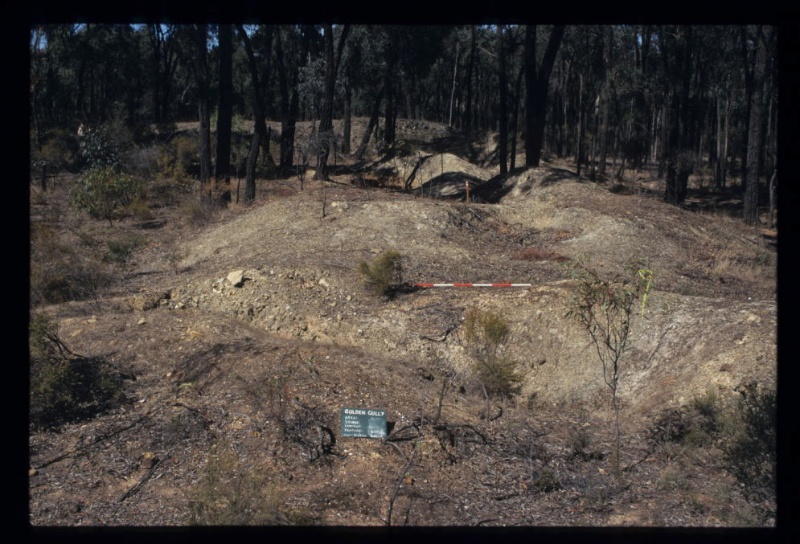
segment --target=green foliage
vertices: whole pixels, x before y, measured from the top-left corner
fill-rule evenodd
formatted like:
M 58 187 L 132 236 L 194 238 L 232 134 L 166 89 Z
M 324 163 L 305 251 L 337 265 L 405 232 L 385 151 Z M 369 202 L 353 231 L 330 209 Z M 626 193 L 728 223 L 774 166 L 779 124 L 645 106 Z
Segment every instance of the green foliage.
M 568 445 L 573 457 L 578 457 L 585 461 L 593 459 L 602 459 L 602 454 L 587 451 L 592 442 L 592 437 L 590 433 L 587 429 L 580 427 L 571 429 L 568 439 Z
M 572 268 L 573 277 L 578 280 L 578 288 L 566 317 L 577 320 L 589 333 L 603 367 L 604 379 L 609 388 L 616 389 L 619 373 L 619 361 L 627 346 L 634 306 L 637 300 L 642 299 L 642 313 L 646 306 L 646 298 L 652 286 L 652 271 L 644 269 L 638 261 L 628 266 L 629 277 L 620 282 L 601 277 L 597 271 L 583 263 L 574 264 Z
M 493 312 L 482 312 L 474 308 L 470 308 L 466 313 L 464 327 L 466 340 L 474 344 L 479 344 L 489 351 L 496 352 L 497 348 L 507 340 L 510 330 L 507 321 L 501 316 Z
M 161 148 L 161 153 L 157 160 L 158 170 L 161 176 L 165 178 L 170 178 L 180 182 L 184 181 L 187 177 L 192 165 L 196 161 L 198 154 L 198 145 L 195 139 L 187 136 L 177 136 L 169 141 L 166 145 Z
M 638 299 L 642 299 L 642 316 L 646 307 L 646 299 L 652 286 L 653 271 L 645 268 L 643 261 L 632 261 L 626 268 L 628 276 L 619 281 L 601 277 L 597 271 L 585 263 L 579 262 L 572 265 L 572 275 L 578 281 L 577 293 L 571 302 L 567 317 L 575 320 L 587 330 L 602 366 L 604 380 L 611 392 L 611 398 L 615 421 L 615 446 L 613 462 L 615 475 L 620 476 L 620 426 L 619 405 L 617 397 L 621 358 L 627 347 L 632 321 L 633 311 Z
M 273 484 L 269 482 L 264 470 L 255 470 L 244 466 L 237 453 L 225 444 L 214 444 L 207 455 L 207 463 L 203 480 L 192 492 L 189 503 L 191 525 L 303 525 L 311 523 L 313 519 L 310 513 L 304 510 L 286 508 L 284 499 Z
M 722 451 L 722 466 L 740 482 L 744 493 L 760 516 L 762 523 L 775 516 L 777 443 L 776 436 L 776 394 L 774 390 L 752 387 L 744 389 L 737 403 L 726 402 L 713 389 L 693 398 L 689 406 L 679 410 L 674 409 L 666 411 L 656 422 L 650 433 L 651 439 L 666 451 L 685 451 L 698 448 L 718 448 Z
M 359 270 L 368 289 L 379 295 L 391 296 L 402 284 L 402 255 L 398 252 L 394 250 L 389 250 L 376 257 L 371 264 L 365 261 L 359 262 Z
M 774 501 L 776 493 L 777 471 L 777 398 L 775 390 L 751 388 L 743 391 L 736 408 L 735 426 L 722 443 L 724 464 L 729 472 L 744 486 L 745 492 L 751 499 L 759 502 Z M 774 515 L 774 508 L 769 512 L 764 512 L 765 516 Z
M 100 359 L 83 357 L 74 354 L 63 344 L 52 321 L 42 314 L 34 314 L 31 319 L 29 329 L 30 375 L 30 423 L 33 429 L 58 427 L 63 424 L 92 417 L 121 402 L 123 397 L 121 376 Z
M 517 362 L 498 354 L 499 349 L 507 342 L 510 332 L 510 328 L 506 320 L 500 315 L 490 311 L 481 311 L 475 308 L 471 308 L 466 311 L 464 326 L 464 332 L 465 338 L 471 348 L 475 363 L 475 371 L 487 397 L 511 397 L 518 393 L 523 379 L 518 372 L 519 366 Z
M 107 219 L 111 225 L 113 219 L 119 215 L 120 211 L 144 195 L 144 186 L 142 181 L 138 178 L 119 172 L 114 167 L 92 168 L 81 177 L 71 191 L 72 204 L 78 209 L 86 211 L 94 218 Z
M 694 397 L 691 404 L 694 411 L 698 414 L 700 431 L 706 436 L 711 437 L 715 436 L 721 429 L 723 425 L 723 408 L 721 400 L 714 389 L 708 389 L 703 395 Z
M 485 388 L 487 394 L 491 397 L 510 398 L 519 392 L 523 378 L 518 373 L 518 362 L 502 357 L 496 357 L 489 361 L 479 361 L 476 368 L 480 380 Z
M 90 169 L 117 168 L 119 165 L 119 154 L 118 143 L 111 139 L 106 130 L 100 128 L 96 129 L 85 129 L 83 134 L 79 140 L 80 157 Z

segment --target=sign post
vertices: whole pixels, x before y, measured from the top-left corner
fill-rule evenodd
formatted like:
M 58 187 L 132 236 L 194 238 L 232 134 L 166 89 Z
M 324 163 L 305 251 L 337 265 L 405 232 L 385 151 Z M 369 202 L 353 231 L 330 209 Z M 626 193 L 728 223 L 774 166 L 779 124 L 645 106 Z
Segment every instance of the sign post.
M 387 434 L 386 411 L 382 410 L 357 408 L 342 408 L 340 415 L 340 426 L 341 436 L 346 437 L 385 438 Z

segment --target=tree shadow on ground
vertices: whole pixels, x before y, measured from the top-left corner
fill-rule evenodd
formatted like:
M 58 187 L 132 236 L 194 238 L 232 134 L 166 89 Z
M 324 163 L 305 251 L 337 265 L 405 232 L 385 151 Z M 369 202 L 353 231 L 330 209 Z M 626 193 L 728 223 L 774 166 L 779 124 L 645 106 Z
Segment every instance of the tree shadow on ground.
M 440 198 L 457 199 L 466 198 L 466 187 L 469 186 L 471 194 L 475 195 L 474 191 L 486 183 L 480 178 L 459 172 L 447 172 L 428 181 L 412 191 L 415 194 Z
M 588 181 L 578 176 L 573 172 L 565 169 L 555 168 L 549 169 L 547 174 L 539 181 L 530 176 L 526 179 L 513 183 L 507 183 L 512 178 L 518 176 L 527 171 L 528 167 L 519 167 L 504 175 L 498 175 L 475 188 L 473 195 L 482 202 L 495 204 L 500 202 L 505 196 L 515 189 L 523 194 L 533 191 L 535 187 L 547 187 L 560 181 L 567 180 L 583 183 Z

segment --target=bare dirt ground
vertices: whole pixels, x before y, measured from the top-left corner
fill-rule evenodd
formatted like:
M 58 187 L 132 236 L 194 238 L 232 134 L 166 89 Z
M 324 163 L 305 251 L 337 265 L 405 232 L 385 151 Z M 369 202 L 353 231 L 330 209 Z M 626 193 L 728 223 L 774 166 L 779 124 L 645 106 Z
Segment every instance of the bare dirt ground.
M 124 404 L 96 418 L 30 434 L 30 523 L 35 526 L 174 526 L 209 520 L 196 512 L 239 511 L 234 523 L 292 521 L 316 525 L 599 526 L 687 526 L 720 527 L 766 525 L 721 464 L 714 446 L 683 449 L 652 439 L 665 414 L 684 412 L 694 399 L 711 391 L 726 400 L 747 383 L 773 388 L 777 379 L 775 237 L 725 215 L 677 208 L 661 202 L 663 186 L 651 171 L 629 172 L 623 192 L 576 176 L 573 164 L 553 159 L 501 179 L 491 160 L 491 138 L 469 140 L 432 123 L 403 121 L 399 128 L 403 152 L 390 159 L 374 154 L 360 164 L 339 155 L 330 182 L 311 181 L 312 174 L 258 182 L 256 203 L 246 207 L 235 202 L 200 227 L 189 225 L 180 201 L 154 209 L 154 220 L 91 225 L 95 238 L 132 231 L 147 239 L 94 300 L 52 306 L 62 339 L 74 352 L 104 358 L 127 374 Z M 646 259 L 655 279 L 644 314 L 635 318 L 630 349 L 624 356 L 619 391 L 622 407 L 622 481 L 611 476 L 612 416 L 602 370 L 586 331 L 566 316 L 576 286 L 567 265 L 582 258 L 608 277 L 621 275 L 630 259 Z M 492 402 L 488 416 L 480 388 L 470 376 L 472 362 L 462 329 L 464 314 L 471 308 L 496 311 L 508 320 L 512 334 L 503 354 L 519 362 L 525 379 L 514 400 Z M 385 299 L 367 291 L 357 267 L 390 248 L 401 252 L 406 282 L 531 282 L 531 288 L 419 289 Z M 387 409 L 390 431 L 388 440 L 344 438 L 338 430 L 342 407 Z M 32 201 L 32 222 L 55 217 L 64 237 L 88 220 L 66 209 L 58 194 L 69 181 L 63 179 L 45 197 Z M 244 282 L 233 286 L 227 275 L 241 269 Z M 363 120 L 354 128 L 353 149 L 360 139 Z M 266 510 L 282 513 L 280 518 L 258 518 Z

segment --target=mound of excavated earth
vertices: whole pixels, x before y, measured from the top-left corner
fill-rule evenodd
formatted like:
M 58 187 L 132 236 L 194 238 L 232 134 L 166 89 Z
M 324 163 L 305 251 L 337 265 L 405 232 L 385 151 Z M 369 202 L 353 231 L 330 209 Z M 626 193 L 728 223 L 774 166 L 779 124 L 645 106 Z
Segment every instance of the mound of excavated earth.
M 290 183 L 274 183 L 274 191 L 249 208 L 232 207 L 210 224 L 162 248 L 153 244 L 131 261 L 113 298 L 57 306 L 59 334 L 74 352 L 99 357 L 123 372 L 125 402 L 104 414 L 57 430 L 30 433 L 30 520 L 33 525 L 187 525 L 216 512 L 240 515 L 226 521 L 272 525 L 295 511 L 315 516 L 311 523 L 329 525 L 571 525 L 728 526 L 753 523 L 737 516 L 747 508 L 741 487 L 707 454 L 680 467 L 690 455 L 655 451 L 649 432 L 659 429 L 662 414 L 708 392 L 736 398 L 735 390 L 755 382 L 768 387 L 776 382 L 775 248 L 758 231 L 729 220 L 689 213 L 644 193 L 614 194 L 563 169 L 533 168 L 504 180 L 458 170 L 437 174 L 435 156 L 420 174 L 454 187 L 469 181 L 477 203 L 361 188 L 344 183 L 311 182 L 286 197 Z M 577 286 L 570 267 L 581 260 L 603 277 L 619 280 L 633 259 L 653 272 L 653 284 L 645 305 L 636 305 L 629 347 L 622 357 L 619 393 L 627 484 L 620 487 L 609 473 L 613 422 L 600 363 L 586 330 L 567 317 Z M 517 399 L 484 403 L 464 329 L 465 314 L 472 308 L 494 311 L 508 322 L 511 335 L 499 353 L 518 362 L 524 383 Z M 408 288 L 390 300 L 367 291 L 358 266 L 391 248 L 401 253 L 406 283 L 531 283 L 530 288 Z M 387 441 L 343 437 L 339 416 L 345 406 L 387 410 Z
M 774 251 L 753 231 L 732 230 L 726 221 L 699 217 L 643 195 L 617 195 L 561 169 L 538 168 L 509 179 L 499 189 L 499 204 L 465 204 L 337 187 L 313 200 L 304 195 L 271 201 L 186 242 L 182 273 L 170 295 L 169 305 L 220 310 L 281 336 L 352 347 L 409 361 L 414 366 L 445 364 L 464 370 L 470 362 L 457 329 L 467 308 L 491 309 L 503 315 L 513 327 L 506 355 L 524 363 L 526 370 L 525 396 L 555 402 L 592 396 L 605 387 L 596 355 L 585 330 L 565 317 L 576 286 L 561 259 L 587 259 L 600 274 L 620 275 L 632 260 L 643 259 L 654 273 L 654 286 L 642 315 L 636 317 L 629 351 L 625 356 L 620 392 L 625 401 L 644 410 L 687 401 L 711 387 L 729 391 L 746 382 L 774 383 L 776 370 L 776 308 L 774 292 Z M 410 282 L 526 282 L 534 286 L 520 289 L 438 289 L 417 291 L 386 300 L 365 291 L 356 266 L 391 248 L 404 256 L 405 278 Z M 745 282 L 747 273 L 764 275 L 762 287 L 756 289 Z M 240 268 L 245 281 L 234 287 L 225 276 Z M 216 270 L 214 274 L 196 277 L 192 270 Z M 554 258 L 530 258 L 537 253 Z

